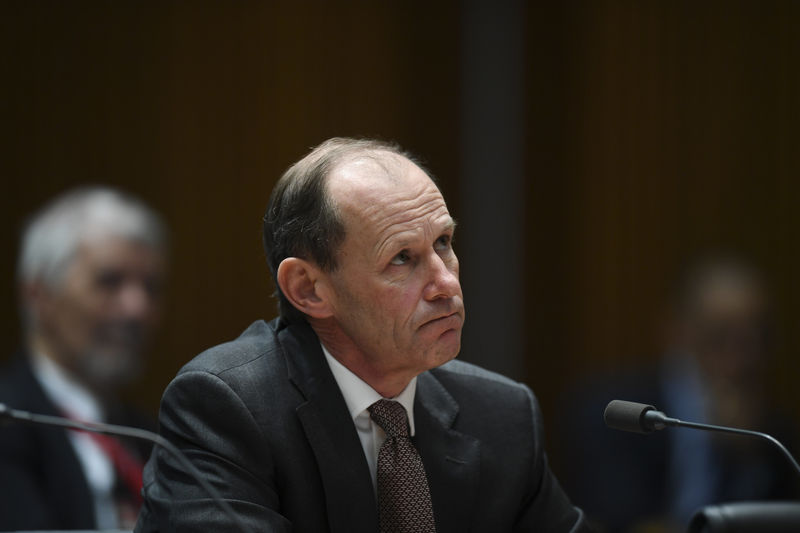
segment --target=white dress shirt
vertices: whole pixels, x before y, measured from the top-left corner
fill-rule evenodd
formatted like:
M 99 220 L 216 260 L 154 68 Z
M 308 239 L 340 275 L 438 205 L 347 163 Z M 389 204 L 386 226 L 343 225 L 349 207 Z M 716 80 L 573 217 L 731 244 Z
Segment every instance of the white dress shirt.
M 364 451 L 372 479 L 373 486 L 377 491 L 377 459 L 379 450 L 386 438 L 386 434 L 370 417 L 368 407 L 379 400 L 384 398 L 365 382 L 332 356 L 326 348 L 322 346 L 323 351 L 335 379 L 344 397 L 348 409 L 355 426 Z M 416 387 L 416 377 L 414 377 L 399 395 L 390 399 L 400 403 L 405 409 L 408 417 L 410 429 L 410 436 L 414 436 L 415 432 L 413 409 Z
M 116 507 L 113 496 L 113 490 L 116 476 L 113 464 L 101 447 L 86 433 L 74 431 L 67 431 L 67 435 L 74 449 L 94 498 L 95 514 L 98 529 L 113 529 L 118 527 Z M 48 397 L 65 416 L 77 420 L 89 422 L 104 422 L 104 414 L 101 405 L 91 393 L 48 357 L 34 353 L 31 359 L 33 372 Z

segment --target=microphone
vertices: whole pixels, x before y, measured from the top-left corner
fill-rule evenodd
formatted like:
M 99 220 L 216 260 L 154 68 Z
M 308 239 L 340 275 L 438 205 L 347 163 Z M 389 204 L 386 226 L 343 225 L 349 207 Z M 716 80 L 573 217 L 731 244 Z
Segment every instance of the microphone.
M 0 422 L 7 421 L 15 421 L 35 425 L 43 425 L 117 436 L 129 437 L 147 441 L 163 448 L 177 460 L 203 489 L 208 493 L 211 498 L 234 523 L 238 526 L 241 531 L 252 531 L 233 510 L 214 487 L 205 479 L 199 471 L 176 446 L 158 434 L 143 429 L 119 425 L 96 423 L 80 422 L 61 417 L 38 414 L 11 408 L 0 402 Z
M 653 406 L 634 402 L 619 400 L 612 400 L 607 406 L 604 412 L 604 421 L 609 428 L 640 433 L 649 433 L 669 427 L 682 427 L 750 436 L 766 440 L 776 446 L 791 464 L 796 472 L 800 475 L 800 465 L 782 443 L 770 435 L 760 432 L 736 428 L 684 421 L 666 416 L 663 412 L 656 410 Z

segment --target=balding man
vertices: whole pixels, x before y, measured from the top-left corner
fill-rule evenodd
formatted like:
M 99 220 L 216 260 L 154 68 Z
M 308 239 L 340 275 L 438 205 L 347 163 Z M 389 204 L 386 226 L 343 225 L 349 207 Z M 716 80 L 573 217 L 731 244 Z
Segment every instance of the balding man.
M 436 184 L 414 160 L 396 146 L 373 141 L 336 138 L 323 143 L 286 172 L 273 191 L 264 221 L 264 238 L 269 265 L 278 290 L 281 317 L 270 322 L 256 321 L 237 339 L 203 353 L 182 369 L 163 395 L 160 418 L 161 434 L 181 448 L 253 531 L 359 532 L 576 531 L 584 529 L 582 513 L 569 502 L 547 465 L 539 406 L 528 387 L 457 360 L 465 315 L 458 261 L 452 246 L 455 223 Z M 235 531 L 236 524 L 210 504 L 207 494 L 167 455 L 155 452 L 145 471 L 145 504 L 136 531 Z

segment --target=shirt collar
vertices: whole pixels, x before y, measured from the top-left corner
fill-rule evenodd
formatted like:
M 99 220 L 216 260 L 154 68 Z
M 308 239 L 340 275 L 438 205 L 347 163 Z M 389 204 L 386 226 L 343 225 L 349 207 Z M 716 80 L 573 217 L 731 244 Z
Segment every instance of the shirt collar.
M 78 420 L 90 422 L 98 422 L 104 420 L 104 414 L 100 403 L 88 389 L 78 382 L 64 369 L 49 357 L 42 354 L 34 352 L 31 358 L 33 372 L 42 386 L 45 392 L 58 409 L 62 411 L 63 415 Z
M 331 355 L 324 345 L 321 345 L 324 354 L 338 386 L 342 393 L 350 415 L 355 422 L 356 418 L 365 414 L 368 416 L 367 408 L 379 400 L 383 398 L 380 394 Z M 410 436 L 415 436 L 415 427 L 413 409 L 417 379 L 415 376 L 399 395 L 390 399 L 400 403 L 405 409 L 409 420 Z

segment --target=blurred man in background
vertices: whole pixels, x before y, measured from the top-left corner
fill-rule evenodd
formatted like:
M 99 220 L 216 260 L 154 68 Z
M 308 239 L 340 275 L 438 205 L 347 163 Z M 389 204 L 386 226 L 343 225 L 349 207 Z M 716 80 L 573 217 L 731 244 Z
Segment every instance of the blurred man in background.
M 87 188 L 70 192 L 54 200 L 32 218 L 23 234 L 18 265 L 18 280 L 25 344 L 0 377 L 0 401 L 13 408 L 93 422 L 105 422 L 148 427 L 152 423 L 119 403 L 118 391 L 141 373 L 143 352 L 158 320 L 164 264 L 164 232 L 161 221 L 149 208 L 129 197 L 108 188 Z M 105 436 L 34 426 L 0 425 L 0 530 L 27 529 L 109 529 L 132 526 L 140 505 L 141 466 L 149 450 Z
M 601 414 L 609 401 L 616 398 L 651 404 L 674 418 L 765 431 L 785 440 L 789 425 L 768 404 L 765 377 L 771 351 L 772 325 L 767 292 L 760 274 L 744 261 L 730 256 L 710 256 L 693 264 L 681 278 L 673 296 L 664 356 L 656 368 L 599 382 L 584 388 L 571 413 L 562 420 L 573 421 L 563 436 L 567 472 L 565 484 L 579 505 L 608 531 L 640 531 L 653 526 L 683 529 L 694 511 L 705 505 L 730 501 L 788 498 L 796 491 L 792 471 L 782 455 L 761 440 L 685 429 L 678 429 L 647 436 L 617 432 L 604 427 Z

